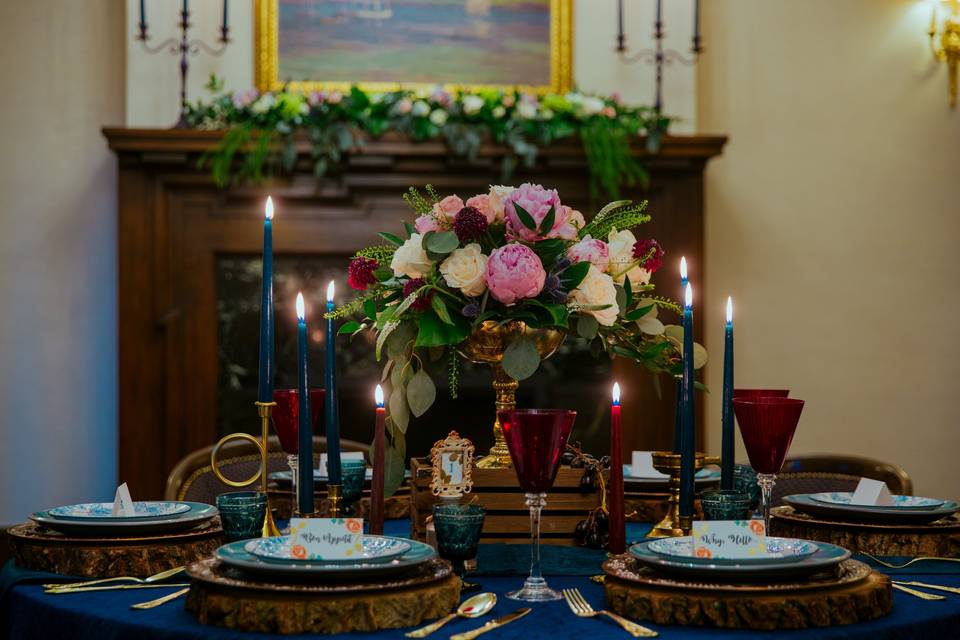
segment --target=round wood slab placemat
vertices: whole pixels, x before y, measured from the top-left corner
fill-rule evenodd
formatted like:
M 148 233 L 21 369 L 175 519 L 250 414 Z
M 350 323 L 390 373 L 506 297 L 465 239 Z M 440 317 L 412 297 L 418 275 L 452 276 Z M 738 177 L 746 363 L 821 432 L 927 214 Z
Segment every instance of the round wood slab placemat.
M 245 631 L 290 634 L 309 632 L 329 634 L 356 631 L 371 631 L 407 627 L 451 613 L 459 601 L 461 584 L 448 561 L 435 558 L 400 575 L 345 582 L 270 582 L 267 578 L 247 574 L 225 566 L 214 557 L 189 564 L 187 571 L 193 581 L 185 606 L 200 622 Z
M 9 528 L 8 533 L 16 564 L 23 568 L 72 576 L 97 578 L 124 576 L 145 577 L 210 556 L 224 541 L 219 517 L 216 517 L 192 530 L 127 537 L 81 536 L 66 534 L 49 529 L 31 521 Z
M 953 514 L 936 522 L 925 524 L 887 524 L 864 522 L 845 522 L 807 515 L 787 506 L 771 509 L 771 531 L 773 535 L 827 542 L 846 548 L 855 553 L 866 553 L 882 556 L 927 556 L 960 558 L 960 514 Z
M 833 572 L 818 574 L 806 580 L 789 579 L 780 583 L 739 583 L 706 581 L 702 582 L 660 574 L 641 566 L 628 556 L 616 556 L 604 563 L 606 605 L 608 609 L 625 616 L 662 624 L 770 630 L 779 629 L 796 629 L 850 624 L 876 618 L 888 614 L 892 607 L 892 589 L 889 577 L 874 571 L 860 561 L 846 560 Z

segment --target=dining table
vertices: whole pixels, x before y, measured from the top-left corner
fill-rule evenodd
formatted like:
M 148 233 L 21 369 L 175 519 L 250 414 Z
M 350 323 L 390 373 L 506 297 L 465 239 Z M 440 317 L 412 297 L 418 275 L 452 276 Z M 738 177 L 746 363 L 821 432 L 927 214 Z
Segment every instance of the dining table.
M 24 570 L 10 561 L 0 570 L 0 637 L 14 639 L 112 640 L 116 639 L 205 640 L 283 637 L 273 634 L 240 632 L 227 628 L 200 624 L 184 607 L 183 597 L 153 609 L 133 610 L 130 605 L 173 592 L 174 588 L 108 591 L 55 595 L 44 594 L 43 583 L 72 580 L 67 576 Z M 529 547 L 519 544 L 481 544 L 477 559 L 478 570 L 467 575 L 468 580 L 497 595 L 497 606 L 484 619 L 456 619 L 431 637 L 442 638 L 465 631 L 525 606 L 532 606 L 531 614 L 488 634 L 486 638 L 512 640 L 536 638 L 566 639 L 631 637 L 611 621 L 602 617 L 582 618 L 574 615 L 563 600 L 529 605 L 508 600 L 506 593 L 519 587 L 529 563 Z M 765 639 L 769 638 L 866 640 L 960 638 L 960 594 L 929 591 L 945 596 L 943 600 L 929 601 L 895 590 L 893 610 L 889 615 L 871 621 L 848 625 L 784 631 L 767 631 L 660 625 L 638 620 L 667 639 Z M 606 555 L 603 550 L 543 545 L 543 571 L 554 590 L 576 588 L 596 610 L 604 607 L 604 587 L 594 580 Z M 960 563 L 941 561 L 923 561 L 902 569 L 890 569 L 865 556 L 854 556 L 896 580 L 925 582 L 960 588 Z M 356 640 L 402 638 L 410 628 L 363 633 L 352 633 L 326 637 Z M 388 520 L 385 529 L 387 535 L 410 536 L 410 520 Z M 627 540 L 640 542 L 651 529 L 648 524 L 628 523 Z M 909 559 L 896 557 L 880 559 L 893 564 L 901 564 Z

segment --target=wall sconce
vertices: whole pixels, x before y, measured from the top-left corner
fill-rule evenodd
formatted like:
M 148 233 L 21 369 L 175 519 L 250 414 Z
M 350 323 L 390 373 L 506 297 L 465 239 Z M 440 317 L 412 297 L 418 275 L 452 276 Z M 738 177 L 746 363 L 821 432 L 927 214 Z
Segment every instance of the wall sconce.
M 931 49 L 936 60 L 947 64 L 949 88 L 949 103 L 952 110 L 956 108 L 958 89 L 958 67 L 960 67 L 960 7 L 957 0 L 947 0 L 950 6 L 949 13 L 938 33 L 937 16 L 937 8 L 935 4 L 928 34 Z

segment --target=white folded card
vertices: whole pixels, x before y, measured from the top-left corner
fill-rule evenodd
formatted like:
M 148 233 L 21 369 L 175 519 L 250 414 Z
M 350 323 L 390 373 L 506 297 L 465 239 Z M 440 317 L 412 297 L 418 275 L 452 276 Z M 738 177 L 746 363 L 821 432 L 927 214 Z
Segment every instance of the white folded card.
M 664 474 L 658 471 L 653 467 L 652 458 L 652 452 L 648 451 L 633 451 L 631 457 L 630 476 L 638 478 L 669 478 L 669 474 Z
M 359 557 L 363 550 L 363 520 L 359 518 L 290 518 L 290 552 L 292 557 L 304 560 L 329 560 Z
M 320 456 L 318 469 L 323 476 L 328 476 L 328 453 L 321 453 Z M 351 460 L 355 459 L 364 460 L 364 452 L 341 452 L 341 460 Z
M 127 484 L 123 483 L 116 489 L 115 498 L 112 508 L 111 515 L 115 516 L 132 517 L 136 515 L 135 508 Z
M 862 477 L 851 497 L 851 504 L 862 505 L 887 506 L 892 506 L 894 502 L 892 497 L 886 484 L 882 481 Z
M 725 558 L 729 559 L 750 558 L 768 555 L 765 537 L 765 522 L 759 519 L 724 521 L 693 521 L 693 556 L 701 558 Z

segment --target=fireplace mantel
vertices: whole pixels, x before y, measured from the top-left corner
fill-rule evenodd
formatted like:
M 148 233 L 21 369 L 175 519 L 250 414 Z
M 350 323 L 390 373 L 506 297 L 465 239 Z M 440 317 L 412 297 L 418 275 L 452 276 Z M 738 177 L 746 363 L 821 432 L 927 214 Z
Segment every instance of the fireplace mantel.
M 338 174 L 317 180 L 312 174 L 308 140 L 298 141 L 300 159 L 293 174 L 273 178 L 266 184 L 216 188 L 207 169 L 198 168 L 198 159 L 222 138 L 218 131 L 106 128 L 104 134 L 118 158 L 119 174 L 119 473 L 135 494 L 144 498 L 160 497 L 167 474 L 183 455 L 216 441 L 217 341 L 215 262 L 222 255 L 259 253 L 260 225 L 251 223 L 269 189 L 285 222 L 275 226 L 274 245 L 276 253 L 349 255 L 354 249 L 377 241 L 376 230 L 393 228 L 409 212 L 399 195 L 409 186 L 435 185 L 440 192 L 477 193 L 500 181 L 500 161 L 508 150 L 495 144 L 484 144 L 475 163 L 451 156 L 441 142 L 415 143 L 392 134 L 367 143 L 349 157 Z M 708 160 L 722 152 L 725 136 L 667 136 L 658 155 L 647 155 L 640 140 L 636 149 L 652 176 L 649 190 L 627 189 L 624 197 L 649 199 L 653 220 L 643 232 L 658 239 L 675 258 L 685 254 L 691 261 L 691 279 L 698 279 L 703 256 L 703 171 Z M 635 378 L 635 400 L 624 409 L 624 449 L 650 449 L 668 445 L 672 426 L 671 389 L 658 399 L 644 373 L 625 363 L 615 364 L 617 378 L 628 383 Z M 558 188 L 565 202 L 588 213 L 587 163 L 578 140 L 567 140 L 542 148 L 534 168 L 518 168 L 511 183 L 536 182 Z M 662 293 L 680 299 L 679 283 L 661 276 L 658 285 Z

